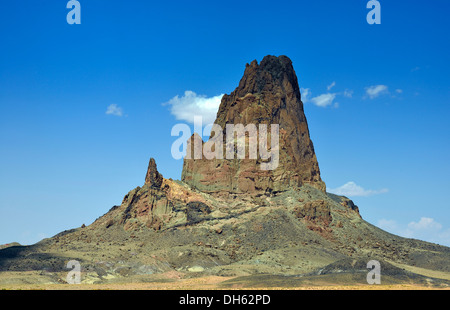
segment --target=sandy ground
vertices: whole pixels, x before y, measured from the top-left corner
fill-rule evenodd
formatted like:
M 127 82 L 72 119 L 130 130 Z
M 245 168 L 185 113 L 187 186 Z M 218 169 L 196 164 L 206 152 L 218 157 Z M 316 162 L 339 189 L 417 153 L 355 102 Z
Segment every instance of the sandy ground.
M 308 286 L 286 287 L 272 287 L 262 288 L 246 287 L 242 285 L 238 285 L 230 287 L 224 287 L 220 285 L 223 282 L 234 278 L 230 277 L 208 276 L 204 277 L 191 279 L 177 279 L 171 282 L 132 283 L 89 284 L 75 284 L 71 285 L 67 284 L 20 284 L 0 285 L 0 290 L 224 290 L 301 290 L 438 290 L 450 290 L 450 288 L 440 288 L 410 284 L 386 285 L 367 285 L 363 284 L 357 285 L 320 285 Z

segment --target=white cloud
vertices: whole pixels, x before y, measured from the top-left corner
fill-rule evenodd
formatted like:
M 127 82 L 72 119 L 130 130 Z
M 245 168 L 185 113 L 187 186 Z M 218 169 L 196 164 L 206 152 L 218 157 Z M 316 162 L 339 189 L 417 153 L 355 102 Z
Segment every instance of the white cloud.
M 368 196 L 385 193 L 388 192 L 388 189 L 372 190 L 367 190 L 362 187 L 351 181 L 335 189 L 327 188 L 327 191 L 334 194 L 339 195 L 351 197 L 354 196 Z
M 343 92 L 342 93 L 343 96 L 348 98 L 352 98 L 353 94 L 353 90 L 347 90 L 347 89 Z
M 440 244 L 443 245 L 450 246 L 450 228 L 445 229 L 441 223 L 436 222 L 433 218 L 425 217 L 421 217 L 419 221 L 417 222 L 412 221 L 406 225 L 397 223 L 397 221 L 393 220 L 381 219 L 378 221 L 377 226 L 384 230 L 403 237 L 409 238 L 413 238 Z
M 112 104 L 108 106 L 106 112 L 104 112 L 108 115 L 112 115 L 121 117 L 122 115 L 123 117 L 123 112 L 122 108 L 121 108 L 116 104 Z
M 302 102 L 305 103 L 309 101 L 310 99 L 309 97 L 310 93 L 311 93 L 309 88 L 300 88 Z
M 327 94 L 322 94 L 318 96 L 311 99 L 311 102 L 315 105 L 321 107 L 326 107 L 332 104 L 334 99 L 335 99 L 336 95 L 335 93 L 325 93 Z
M 300 88 L 303 103 L 311 102 L 315 105 L 319 107 L 325 107 L 332 106 L 335 108 L 339 108 L 339 103 L 334 102 L 337 96 L 341 96 L 351 98 L 353 94 L 353 90 L 346 90 L 342 92 L 330 93 L 326 93 L 310 98 L 312 93 L 309 88 Z M 328 91 L 336 85 L 336 83 L 334 80 L 330 85 L 326 86 Z
M 214 123 L 217 113 L 223 94 L 209 98 L 204 95 L 197 95 L 195 92 L 187 90 L 189 91 L 185 91 L 184 96 L 180 97 L 178 95 L 169 100 L 166 104 L 171 105 L 171 113 L 175 116 L 177 120 L 182 120 L 192 124 L 194 123 L 194 116 L 201 116 L 203 125 Z
M 396 93 L 400 94 L 404 92 L 403 91 L 402 89 L 396 89 L 396 91 L 395 89 Z
M 330 85 L 327 86 L 327 90 L 330 91 L 336 84 L 334 80 Z
M 418 223 L 414 222 L 410 222 L 407 227 L 413 231 L 433 230 L 438 230 L 442 229 L 442 225 L 441 224 L 436 222 L 434 219 L 426 217 L 421 217 L 421 218 Z
M 388 93 L 388 87 L 385 85 L 377 85 L 373 86 L 370 86 L 365 88 L 366 92 L 366 95 L 369 96 L 370 99 L 373 99 L 383 94 Z

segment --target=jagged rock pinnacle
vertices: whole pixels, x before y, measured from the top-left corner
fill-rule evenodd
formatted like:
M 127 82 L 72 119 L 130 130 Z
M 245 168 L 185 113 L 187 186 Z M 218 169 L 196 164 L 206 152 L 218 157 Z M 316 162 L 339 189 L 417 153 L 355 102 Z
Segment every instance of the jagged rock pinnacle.
M 160 188 L 163 181 L 163 176 L 158 172 L 156 163 L 154 159 L 155 158 L 150 158 L 150 159 L 146 176 L 145 180 L 145 184 L 147 184 L 152 188 Z
M 283 191 L 309 184 L 325 192 L 325 183 L 321 180 L 319 167 L 312 142 L 310 138 L 307 121 L 304 112 L 297 77 L 290 59 L 285 56 L 267 56 L 258 64 L 256 60 L 246 65 L 244 74 L 238 86 L 231 94 L 223 96 L 217 115 L 215 123 L 225 130 L 227 124 L 256 124 L 279 125 L 279 164 L 274 170 L 262 171 L 258 168 L 263 160 L 259 157 L 255 159 L 191 159 L 185 158 L 183 167 L 182 180 L 198 190 L 210 193 L 267 193 Z

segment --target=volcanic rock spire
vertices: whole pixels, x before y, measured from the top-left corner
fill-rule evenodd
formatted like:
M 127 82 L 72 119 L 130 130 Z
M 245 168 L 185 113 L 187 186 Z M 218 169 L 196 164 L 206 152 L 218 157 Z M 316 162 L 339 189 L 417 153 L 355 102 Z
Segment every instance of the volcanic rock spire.
M 145 179 L 145 184 L 147 184 L 152 188 L 160 188 L 162 184 L 163 180 L 163 176 L 158 172 L 156 163 L 154 159 L 155 158 L 150 158 L 148 167 Z
M 265 162 L 260 153 L 256 159 L 225 159 L 209 159 L 203 158 L 197 159 L 187 156 L 184 161 L 182 176 L 182 181 L 199 190 L 213 194 L 241 193 L 252 194 L 268 194 L 299 187 L 305 184 L 309 184 L 325 192 L 325 183 L 321 180 L 319 167 L 312 142 L 310 138 L 308 126 L 303 107 L 297 77 L 292 65 L 292 61 L 286 56 L 265 56 L 259 65 L 256 60 L 248 64 L 239 85 L 231 94 L 223 96 L 217 115 L 215 123 L 223 128 L 225 137 L 227 124 L 241 124 L 245 126 L 249 124 L 267 124 L 267 128 L 274 124 L 279 125 L 279 162 L 275 170 L 260 170 L 261 163 Z M 191 137 L 187 146 L 193 145 Z M 269 141 L 273 138 L 269 135 Z

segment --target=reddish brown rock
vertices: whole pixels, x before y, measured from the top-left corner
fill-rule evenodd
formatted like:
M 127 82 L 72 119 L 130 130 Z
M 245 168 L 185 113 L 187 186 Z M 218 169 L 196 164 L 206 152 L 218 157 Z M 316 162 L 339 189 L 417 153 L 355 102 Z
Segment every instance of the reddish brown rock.
M 319 222 L 328 226 L 332 219 L 331 211 L 329 206 L 326 201 L 322 200 L 317 200 L 315 201 L 308 202 L 299 207 L 294 208 L 294 215 L 298 218 L 304 218 L 309 221 Z
M 160 188 L 163 181 L 163 176 L 158 172 L 156 164 L 154 158 L 150 158 L 150 159 L 146 176 L 145 180 L 145 184 L 147 184 L 152 188 Z
M 320 176 L 320 172 L 313 145 L 309 133 L 307 121 L 305 116 L 296 74 L 293 68 L 291 60 L 285 56 L 266 56 L 259 65 L 256 60 L 246 66 L 244 75 L 236 89 L 231 94 L 223 96 L 217 115 L 215 123 L 224 129 L 223 145 L 226 145 L 226 124 L 242 124 L 246 126 L 250 124 L 267 124 L 269 133 L 268 146 L 271 140 L 270 129 L 270 124 L 279 124 L 279 163 L 275 170 L 261 170 L 261 163 L 266 162 L 261 157 L 259 151 L 257 159 L 236 159 L 205 159 L 185 158 L 182 175 L 182 181 L 201 191 L 213 194 L 243 193 L 250 194 L 271 193 L 299 187 L 305 184 L 309 184 L 325 192 L 325 185 Z M 193 136 L 187 145 L 194 145 Z M 245 142 L 247 146 L 249 141 L 247 136 Z M 212 137 L 218 138 L 213 133 Z

